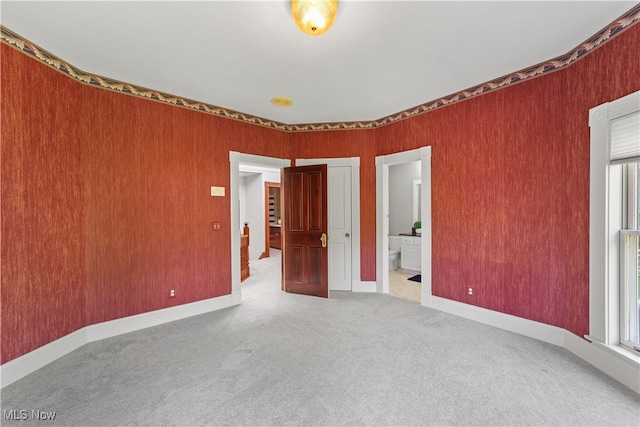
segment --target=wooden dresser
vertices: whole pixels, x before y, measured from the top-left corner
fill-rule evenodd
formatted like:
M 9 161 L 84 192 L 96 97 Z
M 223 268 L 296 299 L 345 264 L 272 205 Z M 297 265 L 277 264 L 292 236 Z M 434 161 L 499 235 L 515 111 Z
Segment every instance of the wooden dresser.
M 281 225 L 277 224 L 270 224 L 269 227 L 269 243 L 270 247 L 277 249 L 281 249 Z

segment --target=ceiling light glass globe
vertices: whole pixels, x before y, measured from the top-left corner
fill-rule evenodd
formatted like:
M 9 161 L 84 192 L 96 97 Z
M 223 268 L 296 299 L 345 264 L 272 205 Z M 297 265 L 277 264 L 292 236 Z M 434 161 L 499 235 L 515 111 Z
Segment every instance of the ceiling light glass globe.
M 291 5 L 293 18 L 299 28 L 307 34 L 314 35 L 319 35 L 324 33 L 332 26 L 337 14 L 338 0 L 293 0 Z

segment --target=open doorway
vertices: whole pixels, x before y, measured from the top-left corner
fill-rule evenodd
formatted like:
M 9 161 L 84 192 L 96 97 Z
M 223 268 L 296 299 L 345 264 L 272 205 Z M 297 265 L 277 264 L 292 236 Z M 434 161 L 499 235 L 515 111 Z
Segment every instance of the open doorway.
M 280 183 L 280 169 L 290 166 L 291 160 L 266 157 L 234 152 L 230 152 L 230 197 L 231 219 L 231 249 L 232 295 L 235 300 L 242 301 L 242 295 L 241 284 L 240 243 L 245 221 L 248 225 L 250 232 L 249 257 L 250 261 L 250 275 L 261 274 L 273 281 L 276 276 L 279 285 L 281 270 L 279 260 L 274 257 L 265 258 L 270 262 L 261 263 L 259 268 L 257 262 L 266 250 L 268 242 L 268 229 L 269 219 L 265 206 L 265 182 Z M 266 267 L 262 268 L 263 263 Z
M 408 162 L 390 165 L 389 170 L 388 188 L 389 192 L 389 213 L 388 217 L 389 227 L 388 239 L 389 259 L 389 295 L 419 304 L 421 297 L 421 242 L 422 238 L 420 218 L 421 159 Z
M 407 201 L 405 202 L 407 218 L 400 218 L 401 224 L 397 237 L 401 260 L 404 247 L 405 251 L 404 262 L 408 269 L 420 274 L 420 304 L 425 305 L 430 304 L 431 293 L 431 147 L 423 147 L 418 149 L 376 157 L 376 240 L 377 244 L 376 287 L 377 292 L 384 293 L 389 293 L 390 256 L 390 178 L 390 168 L 396 165 L 406 164 L 412 162 L 419 162 L 419 179 L 407 179 L 402 191 L 406 193 Z M 410 230 L 418 219 L 421 222 L 420 235 Z M 408 206 L 414 203 L 412 198 L 414 194 L 419 207 Z M 415 211 L 417 215 L 417 219 L 411 216 Z M 399 231 L 407 227 L 407 232 Z
M 331 288 L 338 282 L 330 278 L 329 285 L 331 290 L 350 290 L 354 292 L 376 292 L 376 282 L 361 282 L 360 269 L 360 166 L 359 158 L 333 158 L 331 159 L 296 159 L 297 166 L 326 163 L 330 169 L 334 168 L 338 169 L 347 168 L 349 177 L 351 216 L 349 236 L 351 243 L 349 250 L 351 254 L 351 267 L 346 269 L 344 277 L 349 277 L 349 283 L 345 284 L 345 289 Z M 231 230 L 231 251 L 232 295 L 235 301 L 241 302 L 240 259 L 240 236 L 243 225 L 240 219 L 241 206 L 240 195 L 240 164 L 245 169 L 274 168 L 279 170 L 292 164 L 289 159 L 281 159 L 234 152 L 230 152 L 230 184 Z M 330 270 L 336 271 L 340 269 L 331 268 L 335 259 L 342 261 L 344 257 L 334 256 L 334 260 L 329 259 Z M 329 190 L 330 194 L 335 193 L 331 184 Z M 340 178 L 335 182 L 341 182 Z
M 248 266 L 243 265 L 243 251 L 241 247 L 241 281 L 243 282 L 250 277 L 263 276 L 262 279 L 280 282 L 281 274 L 280 257 L 281 253 L 279 220 L 281 216 L 280 207 L 280 183 L 281 169 L 272 167 L 252 164 L 239 163 L 239 179 L 238 188 L 240 221 L 243 232 L 241 236 L 241 242 L 249 242 L 248 250 L 245 250 Z M 267 262 L 258 262 L 272 256 L 278 258 Z M 247 274 L 242 275 L 245 270 Z
M 264 245 L 265 249 L 259 259 L 266 258 L 272 255 L 279 255 L 282 248 L 282 232 L 281 228 L 282 222 L 281 201 L 281 187 L 280 178 L 277 182 L 272 182 L 266 181 L 264 184 L 264 191 L 265 227 L 265 241 Z
M 277 225 L 276 216 L 280 216 L 279 196 L 280 184 L 280 168 L 240 163 L 239 172 L 238 194 L 240 223 L 241 228 L 248 227 L 250 231 L 249 261 L 268 257 L 270 253 L 270 246 L 276 242 L 269 237 L 273 231 L 269 228 Z

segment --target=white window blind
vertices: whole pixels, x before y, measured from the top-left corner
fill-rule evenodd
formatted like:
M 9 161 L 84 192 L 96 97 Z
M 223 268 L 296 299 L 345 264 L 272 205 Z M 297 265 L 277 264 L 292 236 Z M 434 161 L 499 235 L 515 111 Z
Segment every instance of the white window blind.
M 640 110 L 628 115 L 614 119 L 610 123 L 611 139 L 611 143 L 610 147 L 611 151 L 610 159 L 612 163 L 620 163 L 630 161 L 635 161 L 640 160 Z

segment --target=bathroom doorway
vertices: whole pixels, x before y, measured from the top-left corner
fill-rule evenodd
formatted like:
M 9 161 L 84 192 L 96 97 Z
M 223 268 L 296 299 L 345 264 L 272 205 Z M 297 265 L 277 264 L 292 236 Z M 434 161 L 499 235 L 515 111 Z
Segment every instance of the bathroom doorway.
M 389 231 L 388 235 L 389 243 L 389 295 L 420 304 L 421 284 L 421 228 L 419 223 L 420 213 L 420 194 L 419 190 L 421 179 L 421 160 L 417 160 L 389 166 Z
M 378 292 L 392 294 L 398 292 L 390 290 L 390 277 L 405 281 L 420 273 L 419 282 L 411 281 L 410 287 L 414 288 L 420 297 L 410 297 L 425 306 L 431 300 L 431 147 L 423 147 L 418 149 L 376 157 L 376 190 L 377 194 L 376 209 L 377 263 L 376 274 L 377 280 L 376 287 Z M 390 236 L 395 236 L 392 240 L 395 247 L 400 246 L 399 263 L 403 276 L 396 277 L 398 271 L 393 269 L 395 265 L 390 250 Z M 421 231 L 411 231 L 416 221 L 420 221 Z M 395 206 L 403 208 L 396 211 Z

